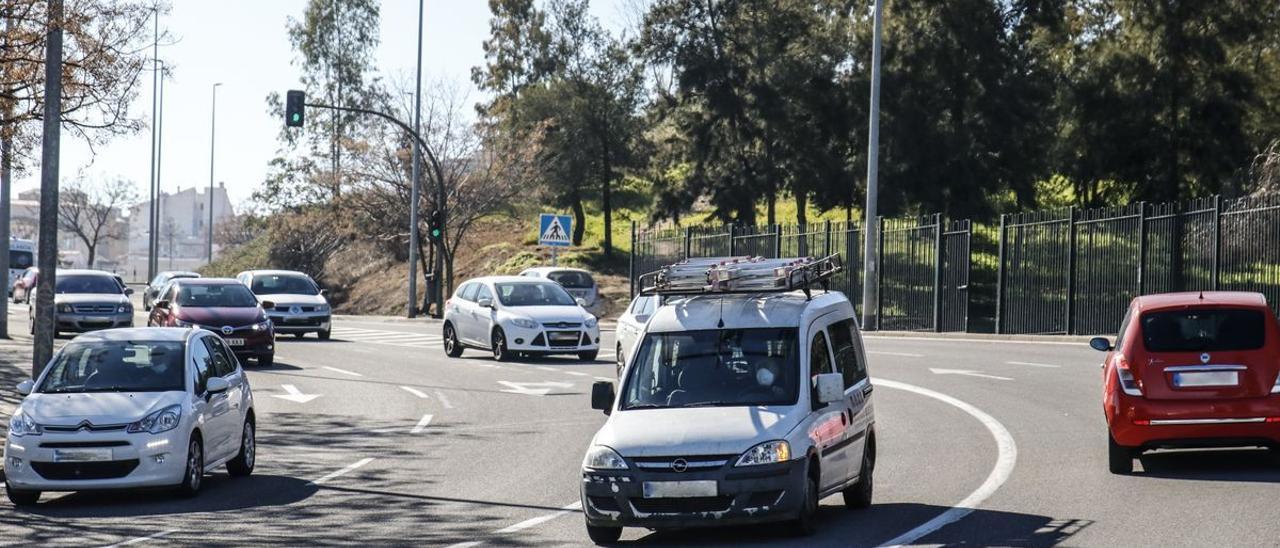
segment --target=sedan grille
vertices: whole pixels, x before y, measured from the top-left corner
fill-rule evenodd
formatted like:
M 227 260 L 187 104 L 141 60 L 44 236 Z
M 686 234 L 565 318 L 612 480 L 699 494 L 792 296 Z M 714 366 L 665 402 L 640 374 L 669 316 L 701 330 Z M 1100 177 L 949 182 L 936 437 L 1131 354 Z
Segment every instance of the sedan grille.
M 140 463 L 137 459 L 101 462 L 69 462 L 65 463 L 32 461 L 31 466 L 41 477 L 51 480 L 86 480 L 111 479 L 124 477 L 131 473 Z
M 82 314 L 99 313 L 112 313 L 116 311 L 118 305 L 108 304 L 77 304 L 72 306 L 74 312 Z

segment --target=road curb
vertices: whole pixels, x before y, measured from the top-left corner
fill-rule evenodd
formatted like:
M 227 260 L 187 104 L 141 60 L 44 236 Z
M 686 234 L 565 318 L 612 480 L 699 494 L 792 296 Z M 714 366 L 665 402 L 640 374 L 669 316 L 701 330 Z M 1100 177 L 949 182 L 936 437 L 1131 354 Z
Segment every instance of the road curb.
M 1093 336 L 1065 335 L 1031 335 L 949 332 L 882 331 L 865 331 L 863 336 L 870 337 L 916 339 L 982 340 L 996 341 L 1078 343 L 1086 344 Z

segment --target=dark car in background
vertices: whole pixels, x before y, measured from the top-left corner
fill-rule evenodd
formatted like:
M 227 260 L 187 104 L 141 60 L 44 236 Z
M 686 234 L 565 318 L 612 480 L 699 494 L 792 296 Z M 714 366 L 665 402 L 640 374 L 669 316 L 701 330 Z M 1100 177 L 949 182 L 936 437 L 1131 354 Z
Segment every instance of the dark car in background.
M 142 299 L 144 310 L 150 311 L 158 293 L 163 289 L 168 282 L 175 279 L 192 278 L 199 278 L 200 274 L 195 272 L 183 271 L 165 271 L 159 273 L 150 282 L 143 292 Z
M 263 309 L 273 304 L 265 301 L 260 305 L 256 297 L 246 287 L 235 280 L 224 278 L 185 278 L 170 281 L 155 301 L 148 320 L 148 326 L 199 328 L 219 334 L 239 359 L 254 358 L 261 367 L 274 364 L 274 325 Z

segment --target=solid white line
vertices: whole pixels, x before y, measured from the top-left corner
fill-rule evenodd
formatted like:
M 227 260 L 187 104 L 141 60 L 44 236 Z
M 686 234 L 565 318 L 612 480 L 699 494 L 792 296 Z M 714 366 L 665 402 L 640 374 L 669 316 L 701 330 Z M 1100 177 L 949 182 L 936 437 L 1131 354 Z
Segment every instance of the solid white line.
M 913 385 L 874 377 L 873 384 L 879 386 L 902 390 L 933 398 L 958 408 L 975 418 L 985 426 L 996 441 L 998 454 L 996 462 L 986 479 L 978 488 L 958 503 L 934 518 L 886 542 L 880 546 L 898 546 L 910 544 L 970 514 L 998 490 L 1009 477 L 1016 464 L 1017 458 L 1017 447 L 1012 435 L 998 420 L 981 410 L 966 402 L 945 394 Z
M 364 458 L 339 470 L 321 477 L 309 483 L 309 485 L 319 485 L 333 479 L 355 470 L 365 465 L 374 460 L 373 458 Z
M 411 387 L 405 386 L 399 386 L 404 390 L 418 397 L 418 398 L 427 399 L 428 395 L 421 391 L 417 389 Z
M 353 341 L 367 343 L 386 343 L 415 341 L 421 341 L 426 342 L 431 340 L 429 337 L 418 334 L 398 334 L 396 335 L 382 335 L 356 338 L 352 338 Z
M 538 369 L 545 371 L 555 372 L 560 370 L 551 367 L 541 366 L 534 366 Z
M 596 380 L 603 381 L 613 381 L 617 379 L 607 377 L 597 376 L 593 378 Z
M 358 377 L 362 377 L 363 375 L 358 373 L 333 367 L 323 366 L 323 368 L 328 370 L 343 374 Z
M 423 431 L 430 423 L 434 415 L 429 414 L 425 414 L 412 429 L 411 432 L 413 434 L 417 434 Z
M 495 531 L 495 534 L 507 534 L 516 532 L 533 527 L 552 520 L 577 510 L 581 508 L 581 502 L 579 501 L 564 507 L 559 511 L 549 514 L 529 519 Z
M 1007 340 L 972 338 L 921 337 L 900 337 L 886 336 L 864 335 L 864 339 L 907 342 L 914 341 L 949 342 L 987 343 L 1008 344 L 1030 344 L 1053 345 L 1087 346 L 1080 342 L 1058 341 L 1035 341 Z
M 925 356 L 921 354 L 909 353 L 894 352 L 882 351 L 875 351 L 869 350 L 865 352 L 868 354 L 884 355 L 904 357 L 920 358 Z
M 450 409 L 454 408 L 454 407 L 449 400 L 445 394 L 441 390 L 436 390 L 435 393 L 437 397 L 441 403 L 446 409 Z
M 130 545 L 145 542 L 149 540 L 153 540 L 177 532 L 177 529 L 172 529 L 163 531 L 147 536 L 135 538 L 131 539 L 107 546 L 104 548 L 111 548 Z
M 447 546 L 446 548 L 469 548 L 483 544 L 479 541 L 470 541 L 455 544 Z
M 565 374 L 577 376 L 589 376 L 588 374 L 580 372 L 568 371 L 566 371 Z
M 1050 368 L 1059 368 L 1062 366 L 1051 364 L 1039 363 L 1031 362 L 1011 361 L 1007 361 L 1006 364 L 1017 365 L 1031 366 L 1035 367 Z

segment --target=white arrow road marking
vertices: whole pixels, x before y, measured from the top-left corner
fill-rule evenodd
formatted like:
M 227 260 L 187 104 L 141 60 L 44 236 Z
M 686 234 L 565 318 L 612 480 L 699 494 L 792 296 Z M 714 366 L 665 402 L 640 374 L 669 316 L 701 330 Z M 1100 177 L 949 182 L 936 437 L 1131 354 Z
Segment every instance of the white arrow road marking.
M 342 374 L 358 377 L 362 377 L 363 375 L 358 373 L 333 367 L 325 366 L 322 368 L 325 369 L 336 372 Z
M 510 388 L 502 391 L 503 392 L 527 395 L 544 396 L 551 392 L 554 388 L 571 388 L 574 384 L 561 382 L 544 382 L 522 383 L 503 381 L 497 381 L 497 382 Z
M 533 527 L 552 520 L 577 510 L 581 509 L 581 502 L 579 501 L 562 507 L 561 511 L 529 519 L 495 531 L 495 534 L 507 534 L 516 532 Z
M 425 414 L 412 429 L 410 433 L 415 434 L 422 432 L 430 423 L 434 415 L 429 414 Z
M 286 395 L 272 394 L 273 397 L 288 400 L 297 403 L 305 403 L 321 396 L 321 394 L 303 394 L 295 385 L 289 384 L 283 384 L 282 387 L 287 393 Z
M 400 386 L 400 388 L 422 399 L 427 399 L 428 395 L 421 391 L 417 389 L 411 387 L 405 386 Z
M 894 352 L 882 351 L 866 351 L 867 354 L 883 355 L 903 357 L 907 357 L 920 358 L 925 356 L 921 354 L 911 353 Z
M 437 397 L 440 402 L 446 409 L 450 409 L 454 408 L 450 401 L 444 393 L 440 390 L 436 390 L 435 393 Z
M 355 470 L 365 465 L 374 460 L 373 458 L 365 458 L 339 470 L 326 475 L 311 482 L 310 485 L 319 485 Z
M 1031 362 L 1011 361 L 1007 361 L 1006 364 L 1015 365 L 1019 365 L 1036 367 L 1049 368 L 1057 368 L 1062 367 L 1058 365 L 1041 363 Z
M 974 377 L 1008 381 L 1013 380 L 1013 378 L 985 374 L 977 371 L 968 370 L 952 369 L 928 368 L 932 373 L 942 375 L 947 375 L 949 374 L 970 376 Z

